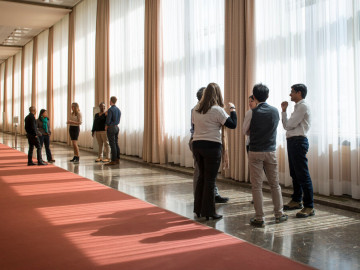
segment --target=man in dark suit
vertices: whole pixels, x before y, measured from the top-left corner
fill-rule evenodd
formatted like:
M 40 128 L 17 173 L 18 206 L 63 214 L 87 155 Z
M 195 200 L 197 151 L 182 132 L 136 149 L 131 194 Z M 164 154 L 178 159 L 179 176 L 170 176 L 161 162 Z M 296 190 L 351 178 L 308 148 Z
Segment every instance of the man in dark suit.
M 47 165 L 47 163 L 42 160 L 40 141 L 39 141 L 37 129 L 36 124 L 35 113 L 36 115 L 36 108 L 32 105 L 29 109 L 30 113 L 26 116 L 25 121 L 25 128 L 27 135 L 29 145 L 28 158 L 28 166 L 36 165 L 35 164 L 32 160 L 33 151 L 35 146 L 37 149 L 37 155 L 38 165 Z

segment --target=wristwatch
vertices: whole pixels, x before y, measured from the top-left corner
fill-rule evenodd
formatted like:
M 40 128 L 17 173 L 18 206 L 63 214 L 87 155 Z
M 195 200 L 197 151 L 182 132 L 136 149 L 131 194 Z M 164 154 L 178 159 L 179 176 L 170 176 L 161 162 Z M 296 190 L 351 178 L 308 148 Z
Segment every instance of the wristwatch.
M 237 109 L 233 106 L 231 107 L 229 108 L 231 109 Z

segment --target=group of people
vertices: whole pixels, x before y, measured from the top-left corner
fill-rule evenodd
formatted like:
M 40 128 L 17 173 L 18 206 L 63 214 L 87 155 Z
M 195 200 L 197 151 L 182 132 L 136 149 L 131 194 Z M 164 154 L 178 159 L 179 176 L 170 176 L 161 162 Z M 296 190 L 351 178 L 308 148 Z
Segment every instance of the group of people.
M 46 110 L 44 108 L 40 111 L 38 119 L 35 118 L 36 113 L 36 109 L 33 105 L 29 109 L 29 115 L 26 116 L 25 121 L 25 128 L 29 144 L 28 159 L 28 166 L 36 165 L 35 164 L 32 159 L 34 147 L 36 147 L 37 151 L 37 155 L 38 165 L 47 165 L 47 162 L 43 162 L 41 150 L 44 144 L 45 144 L 46 153 L 48 162 L 51 163 L 55 162 L 52 155 L 50 148 L 50 138 L 51 132 L 48 115 Z
M 280 119 L 278 110 L 266 102 L 269 96 L 269 90 L 267 86 L 259 83 L 253 87 L 253 92 L 249 99 L 250 110 L 245 114 L 242 130 L 247 137 L 246 144 L 248 155 L 253 201 L 256 215 L 249 221 L 251 225 L 265 227 L 265 215 L 263 209 L 263 198 L 262 187 L 265 176 L 270 186 L 276 224 L 288 220 L 284 210 L 301 209 L 295 217 L 306 217 L 315 215 L 313 200 L 313 189 L 308 167 L 307 153 L 309 148 L 307 133 L 310 127 L 310 111 L 305 99 L 307 92 L 307 87 L 303 84 L 296 84 L 292 86 L 290 96 L 292 101 L 296 103 L 294 111 L 288 119 L 287 112 L 288 102 L 282 102 L 282 123 L 286 132 L 288 156 L 290 172 L 293 182 L 293 192 L 291 201 L 284 206 L 279 181 L 278 164 L 276 152 L 276 145 L 277 129 Z M 194 193 L 194 213 L 199 217 L 218 219 L 223 217 L 216 213 L 215 203 L 226 203 L 230 198 L 220 196 L 216 183 L 216 179 L 221 162 L 224 170 L 229 167 L 228 146 L 225 128 L 233 129 L 237 128 L 237 119 L 236 108 L 233 103 L 229 103 L 229 115 L 226 111 L 220 87 L 215 83 L 210 83 L 206 88 L 202 87 L 197 93 L 198 104 L 191 110 L 191 137 L 189 145 L 194 157 L 195 168 L 193 181 Z M 99 103 L 100 112 L 95 115 L 92 130 L 92 137 L 96 136 L 99 148 L 98 155 L 96 162 L 106 162 L 105 166 L 119 164 L 120 152 L 118 141 L 119 127 L 121 112 L 116 105 L 117 99 L 113 95 L 110 99 L 110 108 L 106 111 L 105 103 Z M 41 150 L 44 143 L 48 162 L 55 162 L 49 146 L 51 132 L 47 110 L 41 109 L 38 119 L 35 119 L 36 108 L 32 106 L 29 114 L 25 119 L 25 127 L 29 144 L 28 165 L 35 165 L 32 159 L 33 149 L 37 148 L 38 165 L 48 165 L 42 160 Z M 72 111 L 67 122 L 75 156 L 69 162 L 79 163 L 79 149 L 77 142 L 82 122 L 82 116 L 77 103 L 72 103 Z M 109 144 L 111 151 L 111 160 L 109 160 Z
M 121 112 L 116 105 L 117 99 L 114 95 L 110 99 L 110 108 L 105 112 L 106 107 L 104 101 L 99 104 L 100 113 L 95 114 L 92 130 L 92 137 L 96 136 L 99 148 L 98 153 L 98 157 L 94 162 L 105 162 L 105 165 L 109 166 L 119 164 L 120 156 L 120 149 L 118 143 L 119 125 L 121 116 Z M 27 135 L 29 145 L 28 158 L 28 166 L 36 165 L 35 164 L 32 159 L 34 147 L 37 149 L 37 155 L 38 165 L 45 165 L 49 164 L 42 159 L 42 148 L 45 143 L 46 153 L 48 162 L 51 163 L 55 162 L 50 149 L 50 138 L 51 132 L 49 120 L 46 109 L 41 109 L 38 119 L 35 118 L 36 112 L 36 108 L 32 105 L 29 109 L 29 113 L 25 119 L 25 128 Z M 69 126 L 69 134 L 73 147 L 74 155 L 70 162 L 78 163 L 80 161 L 79 152 L 79 148 L 77 143 L 80 132 L 80 127 L 82 123 L 82 115 L 80 111 L 78 103 L 73 102 L 71 106 L 72 111 L 67 122 Z M 111 149 L 111 160 L 109 160 L 110 151 L 109 144 Z
M 310 110 L 305 100 L 307 93 L 307 87 L 303 84 L 296 84 L 292 86 L 290 96 L 292 101 L 296 103 L 294 111 L 288 119 L 287 112 L 288 102 L 284 101 L 281 105 L 282 111 L 282 121 L 283 127 L 286 131 L 287 145 L 290 172 L 293 182 L 293 192 L 291 201 L 284 206 L 279 181 L 278 164 L 276 152 L 276 145 L 277 129 L 280 119 L 278 110 L 266 102 L 269 96 L 269 90 L 267 86 L 262 84 L 258 84 L 253 87 L 253 92 L 249 99 L 249 105 L 250 109 L 245 115 L 242 129 L 244 134 L 248 136 L 246 143 L 246 147 L 248 154 L 249 165 L 255 216 L 250 219 L 250 224 L 259 227 L 265 227 L 265 215 L 263 209 L 263 197 L 262 188 L 263 182 L 266 176 L 271 190 L 272 201 L 274 206 L 275 223 L 280 223 L 288 220 L 288 215 L 284 214 L 284 210 L 291 210 L 300 209 L 295 217 L 304 218 L 315 215 L 313 200 L 313 189 L 308 167 L 307 153 L 309 148 L 307 136 L 310 126 Z M 224 169 L 229 166 L 228 148 L 225 127 L 235 129 L 237 125 L 236 109 L 233 103 L 229 103 L 229 109 L 230 115 L 227 114 L 219 86 L 211 82 L 206 88 L 202 88 L 197 92 L 198 104 L 191 110 L 191 137 L 189 145 L 194 157 L 195 166 L 194 177 L 194 213 L 199 217 L 218 219 L 223 218 L 215 211 L 215 203 L 227 203 L 228 198 L 220 196 L 215 183 L 222 159 Z

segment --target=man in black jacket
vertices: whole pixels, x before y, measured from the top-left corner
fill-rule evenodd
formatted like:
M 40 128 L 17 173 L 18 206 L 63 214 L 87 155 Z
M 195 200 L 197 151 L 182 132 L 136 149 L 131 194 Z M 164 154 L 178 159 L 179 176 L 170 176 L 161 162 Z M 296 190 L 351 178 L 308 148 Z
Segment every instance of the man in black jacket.
M 28 158 L 28 166 L 36 165 L 33 163 L 32 158 L 34 146 L 37 148 L 37 155 L 38 165 L 47 165 L 47 163 L 42 160 L 41 152 L 41 148 L 39 140 L 38 135 L 36 124 L 35 113 L 36 115 L 36 108 L 32 105 L 29 109 L 29 113 L 25 118 L 25 128 L 27 135 L 29 145 Z

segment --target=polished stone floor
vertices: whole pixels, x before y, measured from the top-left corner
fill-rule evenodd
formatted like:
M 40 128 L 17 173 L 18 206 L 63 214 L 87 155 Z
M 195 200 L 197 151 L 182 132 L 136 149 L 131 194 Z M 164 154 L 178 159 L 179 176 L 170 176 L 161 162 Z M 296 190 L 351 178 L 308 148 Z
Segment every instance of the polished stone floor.
M 71 148 L 67 145 L 54 143 L 51 147 L 57 166 L 73 172 L 158 206 L 169 210 L 249 242 L 266 249 L 319 269 L 360 269 L 360 214 L 316 204 L 316 215 L 307 219 L 297 219 L 293 211 L 288 212 L 290 218 L 286 223 L 276 224 L 273 219 L 271 198 L 269 193 L 264 193 L 264 208 L 267 220 L 265 228 L 255 228 L 249 225 L 249 220 L 254 214 L 250 190 L 242 187 L 238 183 L 219 182 L 218 185 L 221 195 L 230 197 L 230 203 L 217 205 L 217 213 L 224 215 L 223 219 L 217 221 L 194 218 L 193 210 L 193 202 L 192 177 L 187 175 L 148 166 L 125 160 L 121 160 L 120 164 L 112 167 L 105 166 L 101 163 L 94 163 L 96 155 L 88 151 L 80 151 L 80 164 L 73 164 L 67 161 L 73 157 Z M 0 132 L 0 143 L 14 147 L 14 136 Z M 28 148 L 26 138 L 18 137 L 18 150 L 26 152 Z M 285 202 L 289 199 L 284 197 Z

